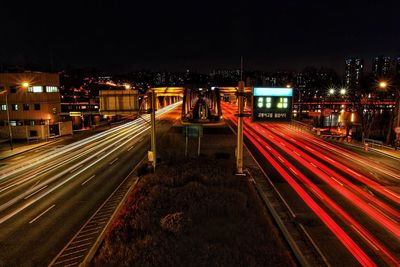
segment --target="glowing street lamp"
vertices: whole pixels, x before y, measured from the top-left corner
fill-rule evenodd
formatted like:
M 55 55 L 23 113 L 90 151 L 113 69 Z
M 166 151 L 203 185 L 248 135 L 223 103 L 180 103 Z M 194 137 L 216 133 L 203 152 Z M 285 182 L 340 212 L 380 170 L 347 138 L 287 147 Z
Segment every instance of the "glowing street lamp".
M 330 90 L 329 88 L 329 95 L 333 95 L 335 93 L 335 89 L 331 88 Z
M 287 83 L 286 88 L 291 88 L 291 84 L 288 84 Z
M 124 85 L 125 89 L 129 90 L 131 87 L 131 85 L 127 83 L 125 84 Z
M 379 84 L 379 88 L 383 89 L 387 88 L 388 85 L 386 81 L 380 81 Z
M 29 82 L 25 82 L 27 81 L 23 82 L 22 82 L 21 86 L 22 84 L 22 87 L 27 88 L 30 86 Z
M 346 89 L 342 88 L 341 90 L 340 88 L 340 93 L 341 95 L 345 95 L 347 93 Z

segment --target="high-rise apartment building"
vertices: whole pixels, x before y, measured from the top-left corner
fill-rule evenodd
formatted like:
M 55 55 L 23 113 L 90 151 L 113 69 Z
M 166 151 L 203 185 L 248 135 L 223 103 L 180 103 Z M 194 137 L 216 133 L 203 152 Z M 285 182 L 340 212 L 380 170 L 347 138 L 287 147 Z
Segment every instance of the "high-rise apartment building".
M 391 74 L 392 70 L 392 61 L 391 57 L 383 56 L 378 56 L 374 58 L 372 64 L 372 73 L 373 73 L 375 77 L 381 78 L 383 77 L 387 77 Z
M 351 58 L 345 60 L 345 80 L 344 82 L 349 91 L 349 94 L 352 99 L 356 94 L 359 89 L 361 80 L 364 70 L 364 63 L 363 59 L 357 58 Z

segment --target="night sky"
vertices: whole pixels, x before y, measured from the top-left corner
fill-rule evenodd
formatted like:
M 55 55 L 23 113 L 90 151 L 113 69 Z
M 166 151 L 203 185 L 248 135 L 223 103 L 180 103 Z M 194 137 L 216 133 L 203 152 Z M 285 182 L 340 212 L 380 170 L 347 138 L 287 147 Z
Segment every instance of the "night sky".
M 52 4 L 30 1 L 26 4 L 12 0 L 2 0 L 0 6 L 2 22 L 0 44 L 0 64 L 23 64 L 50 65 L 53 57 L 57 69 L 70 65 L 78 67 L 91 66 L 111 72 L 122 72 L 141 69 L 162 70 L 183 70 L 187 69 L 205 72 L 217 68 L 238 68 L 240 64 L 240 56 L 244 55 L 245 69 L 252 70 L 271 70 L 280 69 L 299 70 L 308 65 L 332 67 L 342 74 L 345 57 L 364 57 L 367 62 L 376 55 L 400 56 L 400 1 L 285 1 L 244 1 L 240 3 L 232 1 L 138 1 L 52 1 Z

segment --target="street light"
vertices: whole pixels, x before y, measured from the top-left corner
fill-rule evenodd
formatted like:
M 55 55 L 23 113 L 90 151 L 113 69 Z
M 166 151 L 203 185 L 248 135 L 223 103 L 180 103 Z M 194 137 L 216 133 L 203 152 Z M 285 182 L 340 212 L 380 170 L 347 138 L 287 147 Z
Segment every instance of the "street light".
M 388 85 L 386 81 L 380 81 L 379 84 L 379 88 L 384 89 L 388 86 L 386 85 Z
M 340 93 L 342 96 L 346 94 L 346 92 L 347 92 L 345 88 L 341 88 L 343 89 L 340 89 Z
M 330 111 L 329 118 L 329 133 L 331 133 L 332 121 L 333 120 L 332 115 L 332 111 L 334 110 L 333 107 L 333 100 L 332 96 L 333 97 L 335 93 L 335 89 L 334 88 L 330 88 L 328 92 L 329 97 L 330 99 L 330 103 L 332 106 L 332 110 Z
M 400 88 L 398 87 L 396 87 L 395 96 L 395 107 L 393 111 L 393 114 L 395 114 L 396 107 L 397 105 L 397 121 L 393 128 L 397 130 L 400 126 L 400 108 L 399 104 L 400 92 Z M 384 89 L 385 89 L 388 87 L 388 83 L 385 81 L 380 81 L 378 85 L 379 85 L 379 88 Z M 396 150 L 397 146 L 400 142 L 400 133 L 396 132 L 395 148 Z M 394 122 L 393 123 L 394 125 Z
M 22 82 L 21 86 L 22 84 L 22 87 L 27 88 L 30 86 L 29 82 L 25 82 L 27 81 L 23 82 Z

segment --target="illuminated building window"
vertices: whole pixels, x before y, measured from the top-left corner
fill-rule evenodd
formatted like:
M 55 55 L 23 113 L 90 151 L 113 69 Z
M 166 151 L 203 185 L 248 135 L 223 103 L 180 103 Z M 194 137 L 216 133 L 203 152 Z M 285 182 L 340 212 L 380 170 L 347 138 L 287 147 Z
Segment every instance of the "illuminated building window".
M 28 91 L 34 93 L 43 93 L 43 86 L 32 86 L 28 88 Z
M 277 108 L 287 108 L 288 106 L 288 98 L 281 98 L 283 97 L 279 98 L 279 102 L 277 104 Z
M 14 111 L 18 111 L 18 104 L 13 104 L 11 105 L 12 107 L 13 112 Z
M 54 86 L 46 86 L 46 92 L 48 93 L 59 92 L 58 87 Z
M 6 111 L 7 109 L 7 105 L 5 104 L 1 104 L 0 108 L 1 108 L 2 111 Z

